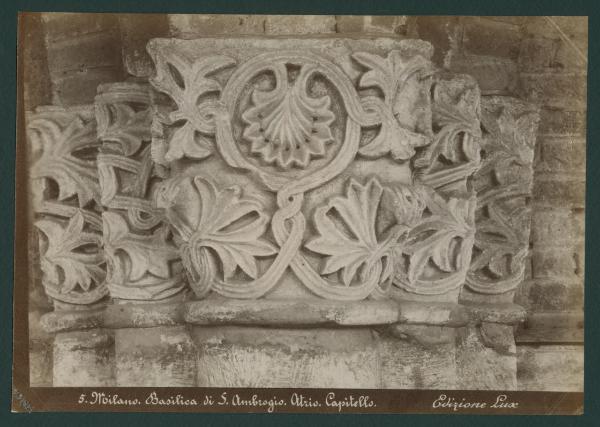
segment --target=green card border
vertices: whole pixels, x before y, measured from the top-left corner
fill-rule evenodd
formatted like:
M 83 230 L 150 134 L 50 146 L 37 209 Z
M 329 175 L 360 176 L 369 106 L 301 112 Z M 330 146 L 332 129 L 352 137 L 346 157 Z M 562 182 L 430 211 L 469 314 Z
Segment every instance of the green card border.
M 2 209 L 0 253 L 1 293 L 0 363 L 3 367 L 0 391 L 0 425 L 68 426 L 109 425 L 149 426 L 154 425 L 203 425 L 310 426 L 315 425 L 340 426 L 363 425 L 369 426 L 430 425 L 504 425 L 525 424 L 529 426 L 588 425 L 600 425 L 599 361 L 600 315 L 599 305 L 600 265 L 593 262 L 598 248 L 600 220 L 597 216 L 599 201 L 600 172 L 595 166 L 600 165 L 600 127 L 598 99 L 592 94 L 600 94 L 600 85 L 597 77 L 600 37 L 600 0 L 504 0 L 500 1 L 468 0 L 255 0 L 203 0 L 53 0 L 4 0 L 0 6 L 1 33 L 0 92 L 0 114 L 2 138 L 0 145 L 0 205 Z M 578 417 L 550 416 L 510 416 L 460 415 L 452 416 L 430 415 L 309 415 L 260 414 L 248 415 L 220 414 L 182 414 L 50 413 L 10 414 L 12 371 L 12 287 L 13 283 L 16 103 L 16 69 L 17 15 L 19 11 L 45 11 L 147 13 L 248 13 L 275 14 L 440 15 L 585 15 L 589 17 L 588 107 L 586 192 L 585 353 L 585 415 Z

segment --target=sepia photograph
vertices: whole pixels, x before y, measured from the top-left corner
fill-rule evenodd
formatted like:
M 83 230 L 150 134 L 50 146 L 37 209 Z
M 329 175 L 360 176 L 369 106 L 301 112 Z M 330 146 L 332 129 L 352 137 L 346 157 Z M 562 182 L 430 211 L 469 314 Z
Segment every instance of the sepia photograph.
M 588 17 L 582 16 L 221 15 L 27 12 L 19 15 L 18 55 L 17 190 L 14 305 L 13 411 L 99 411 L 379 413 L 579 414 L 583 413 L 584 356 L 584 287 Z

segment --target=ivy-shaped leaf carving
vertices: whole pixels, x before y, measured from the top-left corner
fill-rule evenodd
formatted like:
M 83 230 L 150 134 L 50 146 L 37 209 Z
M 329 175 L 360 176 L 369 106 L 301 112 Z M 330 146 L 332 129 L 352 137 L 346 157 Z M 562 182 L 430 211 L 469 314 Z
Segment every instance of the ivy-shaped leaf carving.
M 97 105 L 98 131 L 98 138 L 104 141 L 117 143 L 125 156 L 131 156 L 139 150 L 143 141 L 148 141 L 151 139 L 150 130 L 150 110 L 147 108 L 137 111 L 129 105 L 122 103 L 115 103 L 108 105 Z
M 383 283 L 390 279 L 394 269 L 393 248 L 404 229 L 399 227 L 394 227 L 383 240 L 378 239 L 376 232 L 377 213 L 383 192 L 383 186 L 375 179 L 371 179 L 363 186 L 352 178 L 348 184 L 345 196 L 337 196 L 331 199 L 327 204 L 316 209 L 314 219 L 318 235 L 306 243 L 305 247 L 316 253 L 327 255 L 321 274 L 330 274 L 341 270 L 342 283 L 349 287 L 357 274 L 360 281 L 365 281 L 377 262 L 381 267 L 381 274 L 379 278 L 379 283 Z M 337 225 L 331 216 L 333 209 L 342 222 L 343 226 Z
M 52 117 L 53 113 L 42 115 L 31 120 L 28 125 L 28 136 L 32 144 L 41 148 L 41 156 L 32 166 L 31 175 L 32 179 L 48 178 L 54 180 L 58 185 L 59 191 L 58 200 L 62 201 L 76 195 L 80 207 L 84 207 L 92 200 L 100 201 L 100 194 L 95 159 L 91 160 L 79 157 L 75 153 L 90 150 L 96 150 L 101 145 L 96 136 L 96 127 L 94 121 L 85 121 L 77 114 L 55 112 L 56 118 Z
M 406 81 L 414 73 L 428 70 L 431 66 L 428 60 L 419 55 L 412 56 L 407 61 L 402 57 L 402 53 L 398 50 L 391 50 L 385 59 L 378 55 L 364 52 L 357 52 L 352 55 L 354 59 L 369 70 L 363 74 L 359 82 L 360 87 L 364 88 L 371 87 L 377 87 L 381 89 L 383 93 L 385 101 L 388 105 L 393 105 L 395 101 L 395 97 L 399 89 Z
M 426 136 L 409 130 L 400 125 L 395 116 L 396 97 L 400 89 L 413 74 L 429 70 L 430 66 L 429 61 L 418 55 L 406 60 L 402 57 L 401 52 L 397 50 L 392 50 L 385 59 L 380 56 L 364 52 L 358 52 L 352 55 L 355 60 L 369 70 L 363 74 L 359 82 L 361 88 L 375 87 L 381 89 L 384 99 L 382 103 L 379 98 L 367 97 L 363 99 L 363 107 L 368 110 L 372 110 L 378 113 L 381 118 L 381 129 L 374 139 L 360 148 L 359 153 L 368 158 L 377 158 L 390 154 L 394 160 L 406 160 L 415 155 L 415 148 L 429 144 L 430 140 Z
M 222 55 L 212 55 L 193 62 L 182 56 L 172 51 L 162 49 L 158 52 L 154 52 L 157 69 L 157 74 L 152 80 L 153 85 L 159 90 L 168 94 L 177 103 L 177 109 L 169 114 L 167 125 L 177 127 L 170 138 L 167 150 L 164 157 L 168 162 L 185 157 L 200 159 L 210 156 L 214 150 L 213 143 L 205 136 L 215 133 L 213 115 L 216 100 L 210 96 L 218 94 L 222 89 L 221 84 L 215 79 L 209 76 L 235 64 L 235 59 Z M 200 99 L 206 95 L 208 99 Z
M 251 278 L 255 279 L 259 275 L 256 258 L 270 256 L 277 253 L 277 248 L 263 237 L 270 219 L 258 200 L 243 197 L 241 187 L 234 186 L 219 190 L 209 181 L 199 176 L 184 181 L 165 185 L 157 195 L 157 205 L 166 209 L 166 216 L 170 223 L 177 231 L 183 243 L 182 258 L 185 266 L 193 269 L 192 277 L 214 274 L 213 269 L 207 264 L 212 256 L 206 249 L 212 249 L 220 261 L 225 281 L 231 279 L 238 267 Z
M 79 209 L 64 228 L 56 219 L 41 219 L 34 224 L 47 238 L 47 247 L 41 258 L 41 267 L 47 280 L 52 284 L 58 286 L 60 293 L 68 293 L 79 290 L 85 292 L 90 291 L 93 285 L 99 286 L 104 280 L 105 272 L 102 266 L 104 258 L 100 249 L 102 242 L 102 238 L 100 234 L 84 231 L 85 220 L 82 212 Z
M 452 164 L 457 164 L 465 161 L 478 163 L 480 159 L 479 146 L 478 140 L 482 137 L 479 118 L 480 105 L 479 101 L 480 93 L 475 81 L 467 76 L 460 76 L 452 80 L 445 80 L 441 78 L 434 83 L 432 104 L 433 124 L 436 130 L 433 142 L 415 162 L 415 167 L 429 169 L 433 167 L 440 156 Z
M 524 189 L 531 185 L 532 178 L 530 170 L 534 157 L 534 149 L 533 145 L 536 136 L 537 124 L 530 116 L 531 112 L 516 116 L 515 112 L 506 111 L 506 107 L 501 107 L 499 113 L 489 112 L 482 115 L 482 123 L 488 132 L 482 140 L 482 148 L 486 154 L 485 160 L 477 175 L 483 176 L 491 171 L 499 185 L 509 185 L 513 183 Z
M 467 260 L 462 259 L 462 251 L 459 251 L 457 257 L 453 256 L 453 242 L 456 238 L 466 239 L 474 235 L 474 202 L 470 199 L 451 198 L 447 201 L 433 190 L 422 187 L 421 196 L 430 215 L 424 215 L 410 232 L 401 251 L 411 257 L 406 279 L 412 284 L 419 279 L 429 259 L 443 272 L 451 273 L 462 268 Z
M 295 166 L 303 168 L 307 167 L 312 157 L 319 157 L 325 155 L 325 145 L 334 141 L 330 127 L 335 117 L 330 108 L 331 102 L 330 97 L 326 95 L 319 98 L 310 97 L 306 92 L 307 69 L 303 69 L 297 79 L 291 85 L 285 76 L 278 79 L 276 88 L 271 91 L 254 90 L 251 97 L 253 106 L 243 113 L 242 118 L 249 125 L 245 129 L 243 135 L 245 139 L 251 142 L 251 151 L 261 155 L 267 163 L 275 163 L 280 167 L 285 169 Z
M 523 259 L 527 256 L 528 244 L 528 234 L 523 223 L 530 214 L 529 209 L 526 208 L 511 212 L 510 215 L 494 203 L 489 203 L 488 207 L 489 217 L 478 222 L 475 238 L 475 245 L 481 252 L 472 261 L 470 269 L 474 271 L 487 267 L 496 279 L 502 279 L 512 274 L 518 274 L 523 268 Z M 510 261 L 507 265 L 507 256 Z
M 109 270 L 110 280 L 120 283 L 128 281 L 137 281 L 143 278 L 147 273 L 166 280 L 171 277 L 169 262 L 179 258 L 176 247 L 167 241 L 168 229 L 164 226 L 156 229 L 152 234 L 146 235 L 137 234 L 131 232 L 125 219 L 115 212 L 104 212 L 102 216 L 103 226 L 104 248 L 109 264 Z

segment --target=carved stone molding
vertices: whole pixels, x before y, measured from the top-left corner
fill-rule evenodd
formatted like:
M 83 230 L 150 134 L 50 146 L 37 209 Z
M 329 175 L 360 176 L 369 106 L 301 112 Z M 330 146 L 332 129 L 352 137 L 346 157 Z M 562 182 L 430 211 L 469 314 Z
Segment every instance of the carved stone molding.
M 47 295 L 53 299 L 56 308 L 86 306 L 102 300 L 109 292 L 105 284 L 106 268 L 102 250 L 102 226 L 99 209 L 100 191 L 98 183 L 96 159 L 100 143 L 96 136 L 96 124 L 91 106 L 69 108 L 42 107 L 27 115 L 27 136 L 31 152 L 30 186 L 33 207 L 36 217 L 34 225 L 39 232 L 40 261 L 43 274 L 42 282 Z
M 104 250 L 108 268 L 106 282 L 112 297 L 124 300 L 153 301 L 171 297 L 182 291 L 185 286 L 182 275 L 182 266 L 168 227 L 164 222 L 161 212 L 155 209 L 152 202 L 153 191 L 164 176 L 164 169 L 151 160 L 151 117 L 149 85 L 133 83 L 117 83 L 99 86 L 95 104 L 99 138 L 102 142 L 101 152 L 98 156 L 98 167 L 102 204 L 106 209 L 102 215 Z

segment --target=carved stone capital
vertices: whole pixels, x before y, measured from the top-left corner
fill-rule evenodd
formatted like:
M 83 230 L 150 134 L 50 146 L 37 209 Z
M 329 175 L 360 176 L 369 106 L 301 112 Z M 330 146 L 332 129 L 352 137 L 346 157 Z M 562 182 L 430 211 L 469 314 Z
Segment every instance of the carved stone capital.
M 472 78 L 437 74 L 430 61 L 432 46 L 421 40 L 202 39 L 198 40 L 154 39 L 147 46 L 157 70 L 150 82 L 163 97 L 155 96 L 152 149 L 153 161 L 168 168 L 170 177 L 156 194 L 156 206 L 162 209 L 173 230 L 192 289 L 200 299 L 213 292 L 229 298 L 320 298 L 342 300 L 394 298 L 456 301 L 468 269 L 473 244 L 475 199 L 467 190 L 467 180 L 479 166 L 479 92 Z

